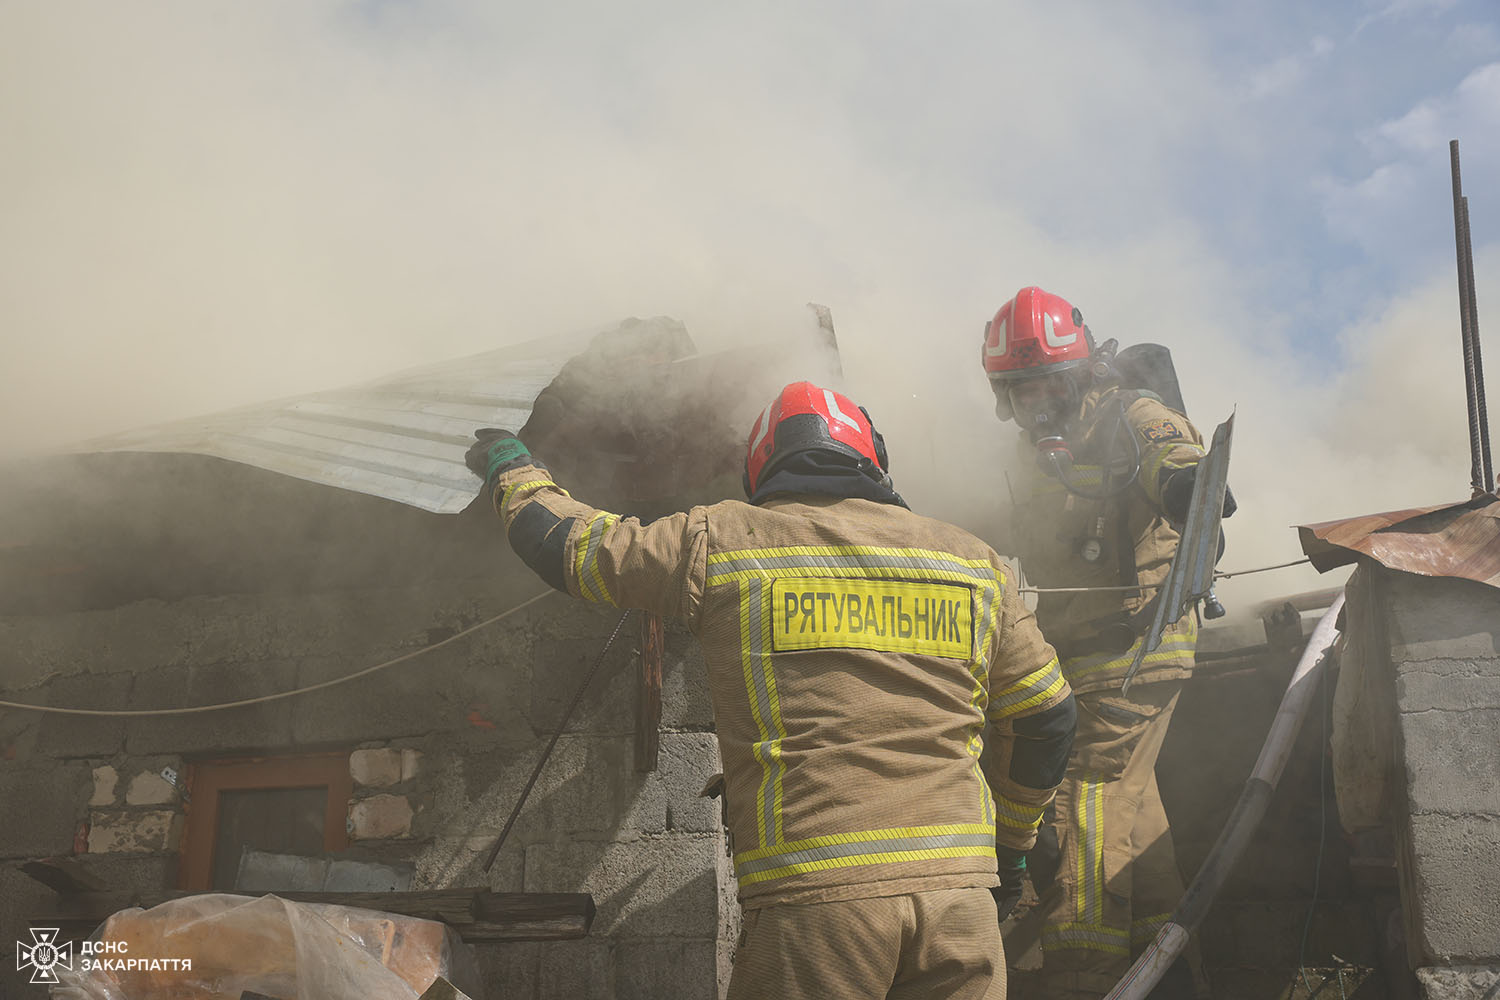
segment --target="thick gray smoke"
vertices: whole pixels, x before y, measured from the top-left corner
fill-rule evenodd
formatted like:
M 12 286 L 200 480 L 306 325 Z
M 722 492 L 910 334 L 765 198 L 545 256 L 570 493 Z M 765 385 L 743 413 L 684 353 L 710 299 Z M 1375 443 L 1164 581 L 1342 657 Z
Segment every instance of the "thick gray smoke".
M 929 10 L 846 8 L 522 7 L 450 0 L 416 4 L 161 2 L 148 5 L 17 3 L 0 8 L 0 126 L 9 141 L 0 165 L 0 458 L 169 419 L 347 384 L 537 336 L 609 325 L 626 316 L 677 315 L 706 350 L 774 343 L 811 299 L 832 307 L 849 391 L 869 406 L 890 441 L 898 484 L 919 507 L 982 528 L 1012 431 L 995 423 L 976 355 L 982 322 L 1018 287 L 1034 283 L 1074 298 L 1099 334 L 1172 347 L 1193 417 L 1205 431 L 1239 407 L 1234 484 L 1243 501 L 1224 566 L 1264 565 L 1297 556 L 1290 524 L 1467 496 L 1467 462 L 1451 262 L 1424 262 L 1342 331 L 1298 329 L 1179 193 L 1183 150 L 1205 147 L 1252 165 L 1267 155 L 1250 140 L 1277 119 L 1266 95 L 1212 62 L 1207 24 L 1175 13 L 1095 4 L 1083 14 L 1014 4 Z M 1066 37 L 1070 62 L 1088 72 L 1058 73 L 1044 47 L 996 58 L 995 38 Z M 1313 575 L 1293 573 L 1226 586 L 1226 600 L 1321 586 Z M 1500 262 L 1489 250 L 1478 261 L 1481 311 Z M 1462 124 L 1470 103 L 1431 108 L 1425 119 Z M 1476 240 L 1500 227 L 1475 201 Z M 1394 135 L 1403 151 L 1432 145 L 1409 128 Z M 1476 73 L 1463 92 L 1486 93 L 1496 74 Z M 1367 184 L 1343 199 L 1370 217 Z M 1441 194 L 1441 172 L 1412 189 Z

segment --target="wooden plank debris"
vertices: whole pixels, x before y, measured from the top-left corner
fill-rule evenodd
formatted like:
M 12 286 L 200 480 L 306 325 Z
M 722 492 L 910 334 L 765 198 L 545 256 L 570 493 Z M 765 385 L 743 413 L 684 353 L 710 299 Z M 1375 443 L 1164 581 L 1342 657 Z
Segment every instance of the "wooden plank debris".
M 417 1000 L 472 1000 L 469 996 L 442 977 L 438 977 L 421 995 Z
M 664 622 L 660 615 L 644 613 L 641 618 L 640 680 L 636 729 L 635 766 L 638 772 L 656 771 L 658 764 L 659 736 L 662 705 L 662 667 L 664 648 Z
M 587 936 L 597 909 L 591 895 L 584 893 L 499 893 L 475 887 L 439 890 L 394 892 L 290 892 L 273 894 L 291 901 L 349 906 L 441 921 L 454 928 L 465 942 L 493 942 L 578 939 Z M 89 892 L 63 892 L 54 902 L 48 919 L 101 923 L 115 912 L 132 907 L 150 908 L 166 901 L 202 894 L 193 891 L 137 892 Z
M 19 866 L 20 871 L 59 893 L 104 891 L 108 885 L 91 872 L 76 859 L 68 856 L 29 861 Z

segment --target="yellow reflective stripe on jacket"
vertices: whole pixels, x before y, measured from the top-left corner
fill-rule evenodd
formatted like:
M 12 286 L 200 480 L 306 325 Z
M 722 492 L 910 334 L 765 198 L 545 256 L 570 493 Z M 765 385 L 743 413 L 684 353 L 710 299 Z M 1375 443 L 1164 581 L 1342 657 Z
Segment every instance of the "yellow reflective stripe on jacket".
M 805 839 L 739 853 L 734 858 L 737 878 L 746 885 L 807 872 L 859 865 L 894 863 L 940 858 L 967 857 L 993 857 L 995 852 L 993 826 L 977 823 L 872 830 Z
M 1000 604 L 1005 581 L 1002 573 L 992 577 L 994 584 L 987 581 L 980 583 L 977 596 L 980 603 L 980 616 L 975 625 L 976 641 L 971 671 L 977 683 L 987 689 L 989 664 L 986 653 L 999 626 Z M 984 632 L 979 632 L 981 622 Z
M 991 696 L 989 704 L 989 715 L 992 720 L 1022 713 L 1028 709 L 1047 700 L 1057 694 L 1065 684 L 1059 661 L 1055 656 L 1049 663 Z
M 1074 464 L 1069 471 L 1069 482 L 1076 488 L 1095 490 L 1102 488 L 1103 482 L 1103 467 L 1099 465 L 1083 464 Z M 1039 497 L 1067 492 L 1067 487 L 1059 480 L 1051 475 L 1034 479 L 1032 495 Z
M 970 674 L 973 679 L 969 703 L 975 714 L 975 721 L 968 726 L 968 738 L 966 742 L 966 751 L 973 759 L 972 770 L 980 790 L 981 806 L 980 814 L 983 821 L 992 827 L 996 820 L 995 808 L 988 782 L 981 765 L 984 742 L 983 735 L 985 724 L 984 708 L 987 698 L 986 684 L 988 671 L 983 654 L 975 656 L 969 665 Z
M 981 815 L 986 825 L 992 828 L 997 821 L 996 807 L 979 759 L 982 746 L 982 740 L 977 744 L 978 750 L 970 749 L 970 753 L 974 760 L 972 771 L 980 788 L 981 798 Z M 971 748 L 975 742 L 971 740 Z
M 1052 951 L 1068 949 L 1084 949 L 1128 956 L 1130 952 L 1128 932 L 1100 924 L 1066 923 L 1045 927 L 1042 932 L 1042 943 L 1044 951 Z
M 577 541 L 575 555 L 575 576 L 578 581 L 581 597 L 597 603 L 615 603 L 606 586 L 598 566 L 597 561 L 604 534 L 618 519 L 617 515 L 601 512 L 586 524 Z
M 1201 447 L 1181 439 L 1160 445 L 1143 458 L 1139 480 L 1148 497 L 1155 503 L 1161 503 L 1159 479 L 1161 469 L 1181 469 L 1196 465 L 1198 460 L 1206 453 Z M 1179 449 L 1188 449 L 1196 456 L 1192 462 L 1167 461 L 1168 455 Z
M 1020 830 L 1034 830 L 1039 826 L 1046 805 L 1034 805 L 1018 802 L 1003 795 L 995 795 L 996 819 L 997 824 Z
M 988 781 L 983 772 L 981 761 L 984 746 L 983 735 L 985 724 L 984 706 L 987 698 L 986 686 L 987 674 L 983 656 L 976 656 L 970 667 L 970 672 L 975 681 L 971 690 L 970 705 L 974 710 L 976 719 L 969 727 L 969 737 L 966 743 L 966 751 L 973 760 L 972 770 L 979 788 L 981 797 L 981 818 L 992 827 L 996 821 L 996 811 Z
M 1068 660 L 1062 665 L 1063 673 L 1070 681 L 1114 670 L 1124 671 L 1133 663 L 1137 647 L 1144 639 L 1139 639 L 1124 654 L 1095 654 Z M 1181 660 L 1192 655 L 1196 642 L 1197 625 L 1190 616 L 1185 619 L 1187 627 L 1163 635 L 1157 648 L 1143 658 L 1142 668 L 1156 664 Z
M 502 496 L 499 508 L 503 510 L 507 509 L 511 503 L 515 494 L 522 491 L 529 491 L 542 488 L 550 488 L 560 493 L 564 496 L 569 496 L 568 492 L 550 479 L 520 481 L 507 487 Z
M 1006 578 L 989 560 L 964 558 L 938 550 L 872 546 L 820 545 L 741 549 L 709 554 L 705 585 L 739 584 L 744 681 L 760 739 L 750 748 L 763 769 L 756 802 L 757 832 L 761 847 L 779 846 L 782 836 L 782 784 L 786 769 L 780 755 L 784 733 L 772 666 L 773 586 L 793 573 L 817 577 L 943 581 L 967 586 L 974 615 L 967 666 L 974 680 L 970 699 L 978 717 L 970 730 L 967 744 L 979 793 L 978 815 L 993 847 L 994 811 L 991 794 L 979 763 L 988 672 L 987 649 L 999 622 L 1000 595 Z M 846 861 L 815 865 L 806 871 L 874 861 Z M 775 876 L 761 874 L 752 881 L 762 881 Z
M 790 546 L 770 548 L 735 550 L 710 554 L 708 560 L 706 584 L 711 586 L 754 576 L 766 576 L 789 570 L 817 569 L 827 576 L 864 576 L 912 578 L 912 571 L 921 571 L 923 578 L 967 583 L 987 582 L 1004 586 L 1004 577 L 986 560 L 970 560 L 936 550 L 864 546 Z
M 1103 802 L 1103 782 L 1080 780 L 1078 787 L 1078 797 L 1074 813 L 1076 856 L 1074 861 L 1077 870 L 1076 915 L 1079 925 L 1097 925 L 1102 923 L 1104 875 L 1103 856 L 1104 831 Z
M 1133 946 L 1139 946 L 1150 942 L 1171 917 L 1171 913 L 1161 913 L 1133 920 L 1130 929 L 1130 938 Z
M 973 770 L 981 792 L 981 816 L 992 828 L 997 819 L 993 795 L 980 763 L 983 749 L 983 732 L 988 704 L 989 662 L 986 655 L 999 624 L 1001 590 L 1004 584 L 1004 573 L 992 575 L 998 585 L 982 582 L 974 595 L 979 605 L 979 616 L 975 624 L 976 640 L 969 670 L 973 681 L 970 703 L 978 718 L 971 728 L 967 748 L 974 761 Z
M 997 574 L 998 587 L 982 582 L 976 595 L 980 610 L 975 629 L 977 633 L 982 622 L 983 632 L 978 638 L 969 668 L 973 681 L 970 703 L 978 718 L 971 728 L 967 750 L 974 759 L 973 769 L 981 791 L 982 815 L 986 823 L 993 825 L 997 819 L 994 800 L 980 763 L 983 747 L 983 734 L 987 708 L 991 700 L 988 690 L 990 664 L 985 654 L 999 625 L 1001 587 L 1004 583 L 1004 574 Z
M 770 605 L 767 599 L 765 581 L 753 578 L 742 585 L 740 595 L 740 613 L 742 664 L 747 693 L 760 739 L 751 746 L 752 754 L 761 765 L 762 779 L 757 791 L 756 804 L 757 833 L 761 846 L 778 843 L 782 835 L 782 791 L 785 768 L 780 751 L 786 735 L 781 716 L 770 652 Z

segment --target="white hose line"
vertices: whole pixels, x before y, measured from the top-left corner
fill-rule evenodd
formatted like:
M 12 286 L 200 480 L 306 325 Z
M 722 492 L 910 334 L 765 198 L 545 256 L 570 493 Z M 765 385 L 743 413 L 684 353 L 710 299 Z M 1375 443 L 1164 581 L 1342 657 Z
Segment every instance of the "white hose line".
M 1190 933 L 1206 915 L 1214 899 L 1258 827 L 1283 770 L 1337 634 L 1336 621 L 1345 601 L 1342 592 L 1327 610 L 1312 633 L 1290 681 L 1251 776 L 1223 831 L 1173 914 L 1148 947 L 1104 1000 L 1144 1000 L 1187 945 Z

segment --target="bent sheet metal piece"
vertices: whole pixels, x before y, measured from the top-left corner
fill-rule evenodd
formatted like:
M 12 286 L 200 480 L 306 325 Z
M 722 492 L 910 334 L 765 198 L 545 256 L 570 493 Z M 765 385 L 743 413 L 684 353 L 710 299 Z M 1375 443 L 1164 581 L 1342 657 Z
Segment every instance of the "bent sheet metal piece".
M 82 442 L 67 450 L 86 453 L 121 451 L 207 455 L 330 486 L 392 500 L 438 514 L 464 511 L 480 492 L 481 482 L 465 467 L 464 456 L 476 428 L 489 426 L 518 431 L 529 421 L 537 397 L 574 358 L 587 351 L 609 351 L 613 343 L 658 343 L 669 357 L 693 353 L 684 326 L 667 316 L 624 321 L 615 329 L 540 338 L 475 355 L 423 366 L 364 384 L 263 403 Z
M 554 389 L 547 421 L 559 420 L 556 403 L 595 403 L 578 408 L 586 436 L 604 404 L 630 404 L 639 427 L 608 419 L 609 440 L 692 426 L 695 442 L 711 441 L 701 428 L 704 412 L 719 414 L 750 390 L 772 392 L 787 380 L 836 374 L 839 369 L 831 316 L 826 307 L 814 306 L 804 314 L 815 336 L 793 321 L 775 350 L 743 348 L 700 355 L 682 323 L 666 316 L 624 319 L 616 327 L 537 339 L 389 375 L 372 382 L 261 403 L 80 442 L 62 450 L 82 454 L 110 452 L 189 453 L 215 457 L 323 485 L 379 497 L 435 513 L 452 514 L 467 509 L 481 491 L 481 483 L 464 464 L 476 428 L 496 427 L 545 435 L 548 431 L 531 423 L 543 390 Z M 642 476 L 668 492 L 677 491 L 677 481 L 642 462 Z M 631 452 L 609 455 L 611 462 L 640 459 L 638 441 Z M 650 456 L 680 454 L 657 441 Z M 585 437 L 601 455 L 611 449 Z M 777 359 L 774 365 L 759 363 L 766 352 Z M 786 376 L 771 387 L 770 375 Z M 742 430 L 729 435 L 740 445 Z
M 463 462 L 476 427 L 520 428 L 528 419 L 536 396 L 554 379 L 567 361 L 588 346 L 589 334 L 531 342 L 403 372 L 370 383 L 283 399 L 82 442 L 69 450 L 85 452 L 125 451 L 208 455 L 316 483 L 389 499 L 435 513 L 458 513 L 473 501 L 481 486 Z
M 1158 648 L 1166 624 L 1177 621 L 1194 602 L 1206 596 L 1212 587 L 1227 479 L 1234 417 L 1234 413 L 1215 429 L 1209 452 L 1199 464 L 1188 515 L 1172 564 L 1159 592 L 1155 616 L 1122 683 L 1121 694 L 1126 694 L 1146 655 Z

